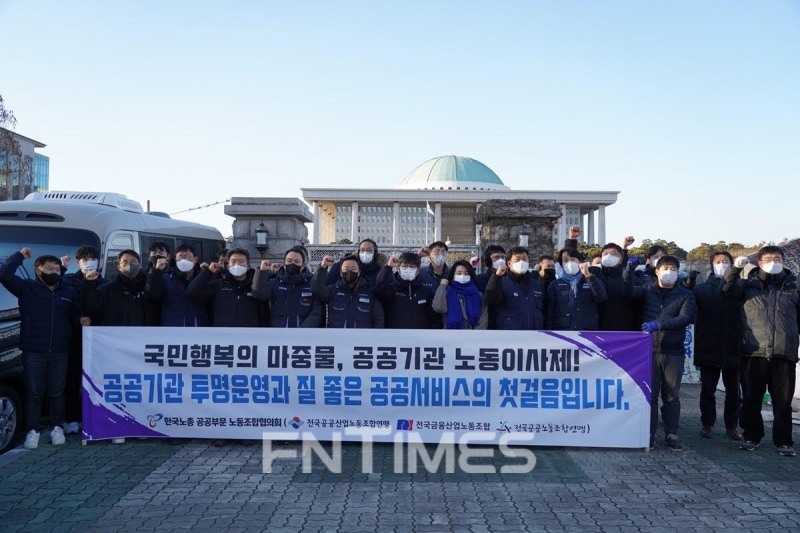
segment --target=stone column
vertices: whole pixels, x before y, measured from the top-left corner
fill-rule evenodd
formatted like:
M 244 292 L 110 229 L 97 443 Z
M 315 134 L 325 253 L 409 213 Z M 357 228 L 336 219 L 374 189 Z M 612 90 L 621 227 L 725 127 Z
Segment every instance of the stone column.
M 587 213 L 587 231 L 586 240 L 587 244 L 592 245 L 596 243 L 595 236 L 595 219 L 594 215 L 595 209 L 590 208 Z
M 556 243 L 559 250 L 564 248 L 567 232 L 569 226 L 567 223 L 567 208 L 566 204 L 560 204 L 561 217 L 557 224 L 558 231 L 558 235 Z
M 313 200 L 312 204 L 313 216 L 313 226 L 312 243 L 316 245 L 316 244 L 320 244 L 320 223 L 321 225 L 319 202 Z
M 295 245 L 308 245 L 308 230 L 305 224 L 312 221 L 312 215 L 307 205 L 297 198 L 276 198 L 232 197 L 231 204 L 224 207 L 224 212 L 235 219 L 233 223 L 233 247 L 244 248 L 250 252 L 252 266 L 257 267 L 262 258 L 282 261 L 284 252 Z M 263 253 L 257 250 L 255 231 L 262 221 L 268 232 L 267 237 L 268 248 Z
M 392 245 L 398 245 L 400 240 L 400 202 L 393 202 L 393 212 L 392 235 Z
M 599 205 L 598 210 L 598 242 L 602 247 L 608 242 L 606 239 L 605 214 L 605 205 Z
M 356 244 L 359 240 L 358 233 L 358 217 L 359 219 L 358 209 L 359 209 L 357 201 L 353 201 L 351 208 L 351 228 L 350 241 Z
M 434 227 L 434 241 L 444 240 L 441 234 L 442 232 L 441 213 L 442 211 L 441 206 L 441 202 L 436 202 L 434 209 L 434 216 L 435 220 Z

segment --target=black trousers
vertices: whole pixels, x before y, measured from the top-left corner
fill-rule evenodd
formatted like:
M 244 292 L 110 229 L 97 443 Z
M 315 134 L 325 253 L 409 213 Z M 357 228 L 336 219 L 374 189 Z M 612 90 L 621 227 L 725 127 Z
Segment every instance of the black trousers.
M 67 368 L 65 391 L 65 402 L 66 406 L 65 417 L 66 422 L 82 422 L 82 402 L 81 398 L 82 380 L 82 336 L 80 330 L 78 334 L 74 335 L 70 343 L 70 350 Z
M 49 399 L 50 417 L 52 425 L 63 426 L 65 415 L 65 402 L 64 393 L 66 378 L 68 353 L 57 354 L 47 353 L 25 352 L 22 357 L 26 392 L 24 403 L 25 409 L 26 431 L 38 428 L 42 409 L 42 401 L 46 392 Z
M 680 410 L 680 389 L 684 366 L 684 355 L 665 355 L 657 352 L 653 357 L 651 391 L 652 389 L 650 435 L 655 435 L 658 425 L 658 413 L 659 395 L 662 401 L 661 413 L 664 427 L 664 435 L 677 434 L 679 428 Z
M 726 429 L 734 429 L 738 426 L 741 403 L 741 397 L 739 388 L 740 372 L 738 368 L 723 368 L 708 366 L 700 366 L 701 389 L 700 400 L 701 422 L 703 426 L 713 426 L 716 419 L 716 408 L 715 397 L 718 383 L 721 375 L 725 387 L 724 418 Z
M 777 446 L 793 446 L 792 429 L 792 416 L 791 403 L 795 385 L 795 363 L 784 358 L 777 357 L 769 359 L 758 357 L 746 357 L 744 363 L 743 371 L 745 378 L 746 390 L 741 413 L 740 424 L 744 431 L 743 439 L 758 443 L 765 435 L 763 420 L 761 413 L 763 396 L 768 389 L 770 393 L 774 418 L 772 432 L 773 443 Z

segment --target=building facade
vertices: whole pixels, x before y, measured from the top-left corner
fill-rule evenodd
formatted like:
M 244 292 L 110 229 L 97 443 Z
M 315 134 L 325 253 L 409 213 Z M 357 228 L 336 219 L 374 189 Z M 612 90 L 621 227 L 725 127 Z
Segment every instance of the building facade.
M 29 193 L 46 191 L 49 187 L 49 157 L 36 153 L 35 149 L 44 148 L 45 144 L 0 127 L 0 189 L 2 199 L 21 199 Z
M 314 220 L 312 244 L 330 244 L 347 240 L 356 243 L 365 238 L 372 238 L 380 245 L 418 247 L 437 240 L 448 241 L 453 244 L 477 244 L 480 228 L 475 224 L 474 215 L 483 202 L 490 199 L 554 200 L 559 204 L 562 215 L 554 231 L 554 242 L 561 248 L 570 225 L 582 227 L 584 240 L 590 244 L 605 243 L 605 208 L 616 202 L 618 191 L 566 191 L 510 190 L 491 169 L 479 161 L 465 157 L 449 155 L 435 158 L 422 163 L 392 189 L 302 188 L 303 198 L 310 205 Z

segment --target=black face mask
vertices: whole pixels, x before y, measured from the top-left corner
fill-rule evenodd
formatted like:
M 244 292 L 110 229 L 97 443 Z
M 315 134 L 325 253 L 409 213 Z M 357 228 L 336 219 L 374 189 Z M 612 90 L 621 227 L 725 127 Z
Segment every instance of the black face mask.
M 284 268 L 287 275 L 291 276 L 299 274 L 301 271 L 301 267 L 298 265 L 292 263 L 284 265 Z
M 342 279 L 349 285 L 353 285 L 358 281 L 359 273 L 352 271 L 347 271 L 342 273 Z
M 48 285 L 52 286 L 57 284 L 60 278 L 59 274 L 51 273 L 41 273 L 40 275 L 43 282 Z

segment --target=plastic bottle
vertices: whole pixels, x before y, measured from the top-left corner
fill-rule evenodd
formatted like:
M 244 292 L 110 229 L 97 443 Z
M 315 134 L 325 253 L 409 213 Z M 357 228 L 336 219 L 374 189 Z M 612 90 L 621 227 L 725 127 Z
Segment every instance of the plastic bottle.
M 763 399 L 763 404 L 767 405 L 771 405 L 772 404 L 771 400 L 771 396 L 769 392 L 768 392 L 764 394 Z

